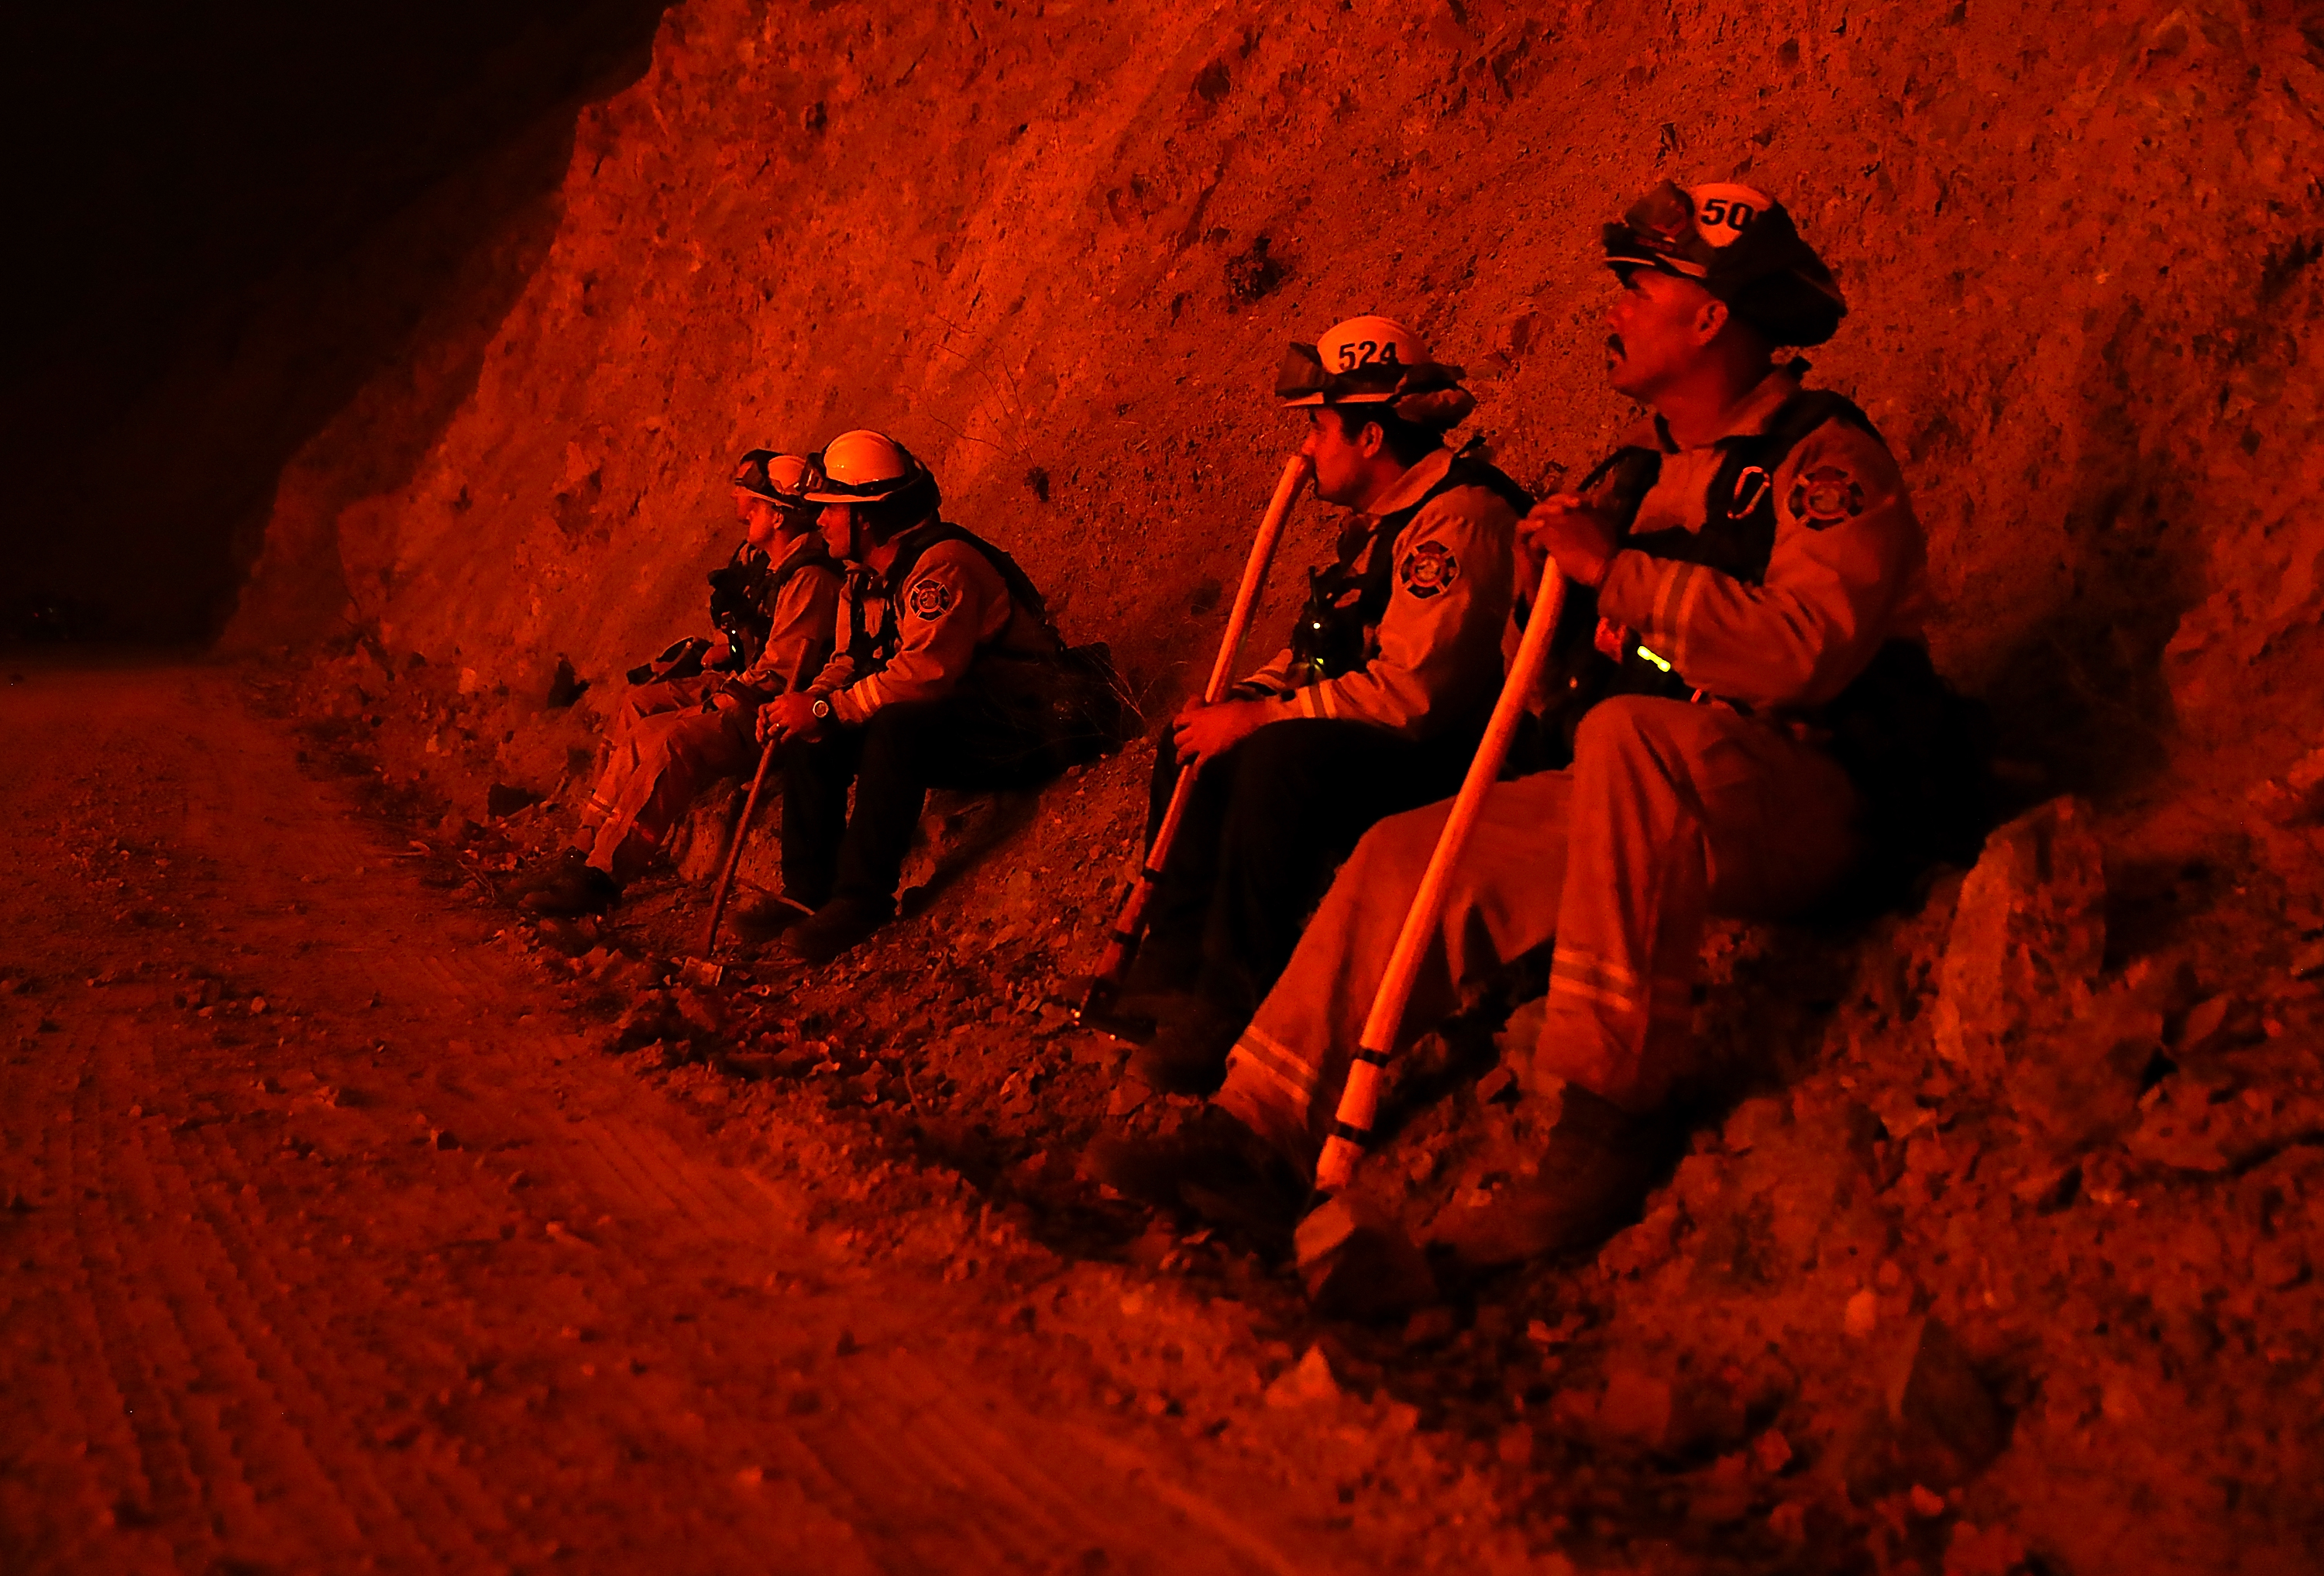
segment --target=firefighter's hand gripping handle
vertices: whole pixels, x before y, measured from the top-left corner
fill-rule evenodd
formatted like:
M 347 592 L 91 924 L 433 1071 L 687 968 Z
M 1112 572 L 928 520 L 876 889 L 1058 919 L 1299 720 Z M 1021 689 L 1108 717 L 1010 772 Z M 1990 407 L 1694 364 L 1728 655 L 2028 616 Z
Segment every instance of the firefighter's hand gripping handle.
M 1229 687 L 1290 509 L 1311 470 L 1306 456 L 1295 454 L 1285 465 L 1255 539 L 1204 696 L 1205 704 L 1217 705 Z M 1082 1007 L 1084 1011 L 1102 1007 L 1120 989 L 1142 935 L 1145 911 L 1184 814 L 1195 774 L 1193 770 L 1182 770 L 1148 856 L 1124 903 Z
M 1544 566 L 1542 596 L 1534 609 L 1488 725 L 1409 909 L 1379 987 L 1317 1166 L 1315 1184 L 1318 1194 L 1333 1194 L 1347 1186 L 1376 1120 L 1381 1076 L 1423 959 L 1441 924 L 1452 878 L 1471 837 L 1486 796 L 1497 780 L 1549 654 L 1563 603 L 1565 582 L 1554 560 Z

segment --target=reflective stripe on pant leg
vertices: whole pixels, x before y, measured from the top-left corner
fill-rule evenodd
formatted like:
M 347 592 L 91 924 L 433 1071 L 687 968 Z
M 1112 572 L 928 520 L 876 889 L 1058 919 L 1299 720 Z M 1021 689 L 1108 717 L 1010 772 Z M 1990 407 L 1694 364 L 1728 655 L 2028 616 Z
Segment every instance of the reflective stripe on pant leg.
M 1341 1087 L 1389 957 L 1449 813 L 1447 802 L 1383 819 L 1366 834 L 1336 878 L 1281 977 L 1237 1044 L 1215 1102 L 1301 1161 L 1311 1160 L 1336 1107 Z M 1486 799 L 1466 857 L 1456 871 L 1437 938 L 1426 952 L 1402 1019 L 1399 1044 L 1408 1043 L 1452 1010 L 1462 987 L 1483 980 L 1496 966 L 1547 941 L 1563 880 L 1565 808 L 1571 788 L 1563 773 L 1548 773 L 1497 785 Z
M 1684 756 L 1697 708 L 1677 701 L 1619 696 L 1591 710 L 1577 736 L 1568 880 L 1560 908 L 1550 994 L 1533 1065 L 1536 1076 L 1566 1079 L 1635 1111 L 1658 1105 L 1677 1073 L 1671 1046 L 1687 1044 L 1692 982 L 1707 906 L 1707 851 Z
M 615 705 L 604 739 L 604 756 L 593 788 L 580 812 L 581 830 L 586 833 L 603 828 L 607 822 L 635 811 L 624 808 L 623 788 L 626 779 L 639 769 L 638 733 L 642 723 L 696 706 L 705 684 L 697 678 L 681 681 L 665 681 L 632 688 Z M 617 846 L 625 831 L 614 833 L 613 846 Z M 600 862 L 593 853 L 592 862 Z
M 632 729 L 618 753 L 623 766 L 608 814 L 595 839 L 588 862 L 624 882 L 633 878 L 659 852 L 669 828 L 690 804 L 702 781 L 731 767 L 737 750 L 729 719 L 696 711 L 677 711 L 647 717 Z
M 1780 917 L 1820 899 L 1845 872 L 1856 851 L 1856 795 L 1844 772 L 1823 752 L 1727 708 L 1633 698 L 1601 705 L 1585 722 L 1576 762 L 1585 802 L 1576 806 L 1574 885 L 1560 915 L 1559 963 L 1536 1064 L 1636 1110 L 1657 1104 L 1698 1063 L 1691 1020 L 1704 923 L 1712 911 L 1745 917 Z M 1609 991 L 1607 964 L 1631 975 Z
M 1577 945 L 1568 942 L 1556 946 L 1552 967 L 1550 994 L 1587 1002 L 1618 1015 L 1634 1013 L 1641 1008 L 1643 993 L 1637 974 L 1612 960 L 1589 955 Z
M 1328 1079 L 1334 1096 L 1371 1005 L 1372 997 L 1449 808 L 1439 804 L 1382 821 L 1362 838 L 1342 869 L 1295 948 L 1292 957 L 1229 1056 L 1227 1075 L 1214 1101 L 1286 1153 L 1305 1162 L 1318 1120 L 1328 1120 L 1319 1092 Z
M 1309 1113 L 1314 1090 L 1323 1073 L 1323 1062 L 1312 1053 L 1285 1044 L 1254 1024 L 1246 1028 L 1230 1053 L 1225 1081 L 1213 1101 L 1286 1154 L 1304 1157 Z
M 662 849 L 670 830 L 690 807 L 703 788 L 717 778 L 734 775 L 748 763 L 748 724 L 740 714 L 704 714 L 696 712 L 674 716 L 659 733 L 660 770 L 654 774 L 650 793 L 632 822 L 629 838 L 619 848 L 612 872 L 624 885 L 641 872 Z

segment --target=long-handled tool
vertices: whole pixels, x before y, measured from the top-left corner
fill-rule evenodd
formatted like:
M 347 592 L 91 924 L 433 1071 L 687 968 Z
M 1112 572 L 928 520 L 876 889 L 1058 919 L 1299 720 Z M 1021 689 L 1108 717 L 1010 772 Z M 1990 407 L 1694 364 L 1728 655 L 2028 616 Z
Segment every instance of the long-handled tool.
M 1553 560 L 1544 567 L 1542 596 L 1534 609 L 1487 727 L 1398 935 L 1354 1055 L 1331 1131 L 1318 1161 L 1315 1184 L 1318 1194 L 1335 1194 L 1349 1184 L 1377 1116 L 1380 1079 L 1423 958 L 1442 920 L 1452 877 L 1469 842 L 1487 794 L 1497 780 L 1536 683 L 1546 662 L 1563 604 L 1565 582 Z
M 735 878 L 744 842 L 781 738 L 779 734 L 765 744 L 740 817 L 733 833 L 730 846 L 714 896 L 698 949 L 698 958 L 707 971 L 717 971 L 711 960 L 723 912 Z
M 1144 930 L 1145 913 L 1184 815 L 1196 773 L 1195 769 L 1182 769 L 1146 860 L 1120 910 L 1094 976 L 1075 1013 L 1084 1020 L 1102 1014 L 1117 995 L 1133 961 Z M 1291 506 L 1310 472 L 1311 463 L 1305 455 L 1295 455 L 1286 463 L 1255 539 L 1204 696 L 1205 705 L 1217 705 L 1228 688 Z

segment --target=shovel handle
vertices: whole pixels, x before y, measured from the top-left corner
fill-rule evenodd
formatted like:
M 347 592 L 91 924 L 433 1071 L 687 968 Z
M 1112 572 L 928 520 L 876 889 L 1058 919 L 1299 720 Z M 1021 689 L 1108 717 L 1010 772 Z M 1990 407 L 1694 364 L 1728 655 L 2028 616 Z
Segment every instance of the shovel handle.
M 1288 513 L 1312 467 L 1306 456 L 1298 453 L 1286 461 L 1255 539 L 1204 696 L 1204 705 L 1217 705 L 1230 686 Z M 1148 853 L 1115 922 L 1084 1004 L 1085 1009 L 1099 1005 L 1120 988 L 1143 934 L 1146 912 L 1185 811 L 1196 772 L 1182 769 Z
M 744 839 L 758 804 L 780 739 L 779 735 L 765 743 L 745 801 L 742 815 L 735 826 L 698 948 L 698 955 L 706 961 L 712 957 L 720 922 L 738 869 Z
M 1565 582 L 1552 560 L 1544 567 L 1542 599 L 1533 612 L 1485 731 L 1412 902 L 1375 996 L 1315 1172 L 1318 1193 L 1333 1194 L 1347 1186 L 1376 1120 L 1381 1076 L 1424 957 L 1441 925 L 1452 876 L 1470 840 L 1485 800 L 1508 757 L 1527 703 L 1546 662 L 1563 604 Z

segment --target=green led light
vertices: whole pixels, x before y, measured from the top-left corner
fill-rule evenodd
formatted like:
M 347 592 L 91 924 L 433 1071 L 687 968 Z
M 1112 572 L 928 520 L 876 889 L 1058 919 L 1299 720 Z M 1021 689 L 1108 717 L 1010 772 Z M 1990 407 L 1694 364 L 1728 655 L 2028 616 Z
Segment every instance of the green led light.
M 1637 654 L 1656 668 L 1666 673 L 1674 671 L 1672 663 L 1642 644 L 1636 646 Z

